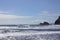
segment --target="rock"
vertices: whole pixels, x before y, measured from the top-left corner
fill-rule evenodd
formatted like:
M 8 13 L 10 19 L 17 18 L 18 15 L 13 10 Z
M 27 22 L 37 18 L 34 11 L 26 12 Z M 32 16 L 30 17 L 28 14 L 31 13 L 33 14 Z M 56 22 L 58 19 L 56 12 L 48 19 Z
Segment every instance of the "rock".
M 60 25 L 60 15 L 57 20 L 56 20 L 54 24 Z
M 49 25 L 49 23 L 47 22 L 43 22 L 45 23 L 40 23 L 40 25 Z

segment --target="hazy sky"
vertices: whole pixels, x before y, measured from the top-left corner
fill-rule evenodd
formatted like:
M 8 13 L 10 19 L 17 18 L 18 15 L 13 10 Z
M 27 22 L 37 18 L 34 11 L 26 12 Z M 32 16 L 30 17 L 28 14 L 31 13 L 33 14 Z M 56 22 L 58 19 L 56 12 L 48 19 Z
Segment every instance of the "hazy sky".
M 17 24 L 30 23 L 38 23 L 46 21 L 50 23 L 52 23 L 56 20 L 59 15 L 60 17 L 60 0 L 0 0 L 0 24 Z

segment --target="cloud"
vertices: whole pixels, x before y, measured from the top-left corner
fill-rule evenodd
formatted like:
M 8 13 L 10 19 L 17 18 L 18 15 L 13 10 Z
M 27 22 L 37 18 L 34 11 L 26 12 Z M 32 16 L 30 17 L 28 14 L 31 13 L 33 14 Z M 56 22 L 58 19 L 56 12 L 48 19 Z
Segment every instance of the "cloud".
M 46 11 L 40 11 L 42 12 L 38 13 L 38 15 L 34 17 L 33 23 L 34 21 L 34 23 L 38 23 L 46 21 L 50 23 L 54 23 L 55 21 L 58 17 L 59 15 L 60 17 L 60 13 L 58 12 L 54 13 Z
M 33 16 L 23 16 L 13 15 L 14 12 L 8 12 L 0 11 L 0 24 L 27 24 L 32 22 L 29 20 L 26 19 L 33 18 Z M 24 19 L 24 20 L 23 21 L 23 19 Z
M 6 12 L 0 11 L 0 14 L 5 14 L 10 12 Z
M 43 11 L 41 12 L 37 15 L 44 16 L 60 16 L 60 13 L 56 12 L 58 13 L 51 13 L 47 11 Z
M 19 19 L 10 19 L 8 20 L 4 19 L 6 20 L 0 19 L 0 24 L 32 24 L 33 23 L 32 20 L 31 20 L 23 19 L 25 20 Z
M 32 18 L 34 16 L 23 16 L 13 15 L 9 15 L 14 13 L 12 12 L 0 11 L 0 19 L 9 19 L 20 18 Z
M 12 15 L 4 14 L 0 14 L 0 19 L 9 19 L 20 18 L 32 18 L 32 16 L 22 16 Z

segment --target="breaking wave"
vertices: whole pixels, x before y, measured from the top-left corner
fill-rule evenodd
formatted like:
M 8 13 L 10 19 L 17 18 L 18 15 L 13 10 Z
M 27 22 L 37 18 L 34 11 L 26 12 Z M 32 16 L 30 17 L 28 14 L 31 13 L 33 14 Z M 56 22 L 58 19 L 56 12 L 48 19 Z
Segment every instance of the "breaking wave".
M 26 25 L 28 26 L 23 26 L 11 27 L 6 27 L 8 26 L 4 27 L 6 26 L 0 27 L 0 40 L 60 40 L 60 26 L 59 25 L 55 25 L 43 26 L 34 26 L 36 27 L 32 26 Z

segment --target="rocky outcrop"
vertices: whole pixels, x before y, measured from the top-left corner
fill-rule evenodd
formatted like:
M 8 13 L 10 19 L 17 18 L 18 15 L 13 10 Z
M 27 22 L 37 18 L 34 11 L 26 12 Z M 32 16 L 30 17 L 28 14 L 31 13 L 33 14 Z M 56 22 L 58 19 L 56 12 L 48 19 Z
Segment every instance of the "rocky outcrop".
M 43 22 L 45 23 L 40 23 L 40 25 L 49 25 L 49 23 L 47 22 Z
M 60 15 L 57 20 L 56 20 L 54 24 L 59 25 L 60 25 Z

